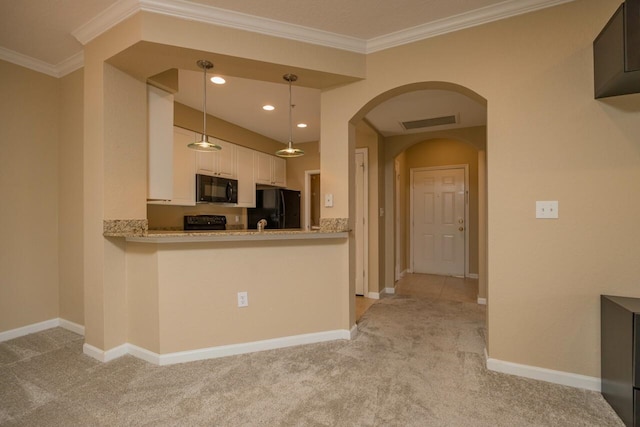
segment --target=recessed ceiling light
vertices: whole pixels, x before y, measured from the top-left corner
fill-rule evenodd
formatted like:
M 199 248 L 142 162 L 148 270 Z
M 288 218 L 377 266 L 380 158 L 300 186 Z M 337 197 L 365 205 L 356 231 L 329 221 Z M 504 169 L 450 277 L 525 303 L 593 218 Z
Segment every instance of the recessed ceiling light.
M 264 105 L 262 108 L 267 111 L 272 111 L 276 108 L 274 106 L 270 105 Z
M 227 81 L 223 78 L 219 76 L 215 76 L 210 78 L 211 82 L 212 82 L 215 84 L 225 84 L 226 82 Z
M 300 128 L 306 128 L 307 126 L 307 124 L 305 123 L 301 123 L 297 124 L 297 127 Z

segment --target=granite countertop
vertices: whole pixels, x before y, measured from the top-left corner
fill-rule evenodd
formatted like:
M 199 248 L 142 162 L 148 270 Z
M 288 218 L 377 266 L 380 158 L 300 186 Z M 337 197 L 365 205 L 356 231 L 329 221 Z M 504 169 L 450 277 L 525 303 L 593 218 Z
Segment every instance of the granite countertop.
M 261 231 L 253 229 L 239 229 L 196 231 L 187 231 L 176 229 L 148 230 L 148 223 L 146 219 L 139 220 L 135 219 L 129 220 L 104 220 L 103 235 L 107 237 L 124 237 L 127 241 L 149 243 L 207 242 L 240 241 L 280 240 L 324 239 L 347 238 L 349 233 L 346 219 L 333 219 L 321 220 L 321 228 L 309 230 L 305 229 L 269 229 Z
M 196 242 L 250 241 L 269 240 L 291 240 L 312 239 L 345 238 L 349 235 L 347 231 L 328 231 L 297 229 L 288 229 L 266 230 L 262 231 L 245 229 L 243 230 L 190 231 L 174 230 L 149 230 L 141 235 L 134 235 L 124 236 L 127 241 L 136 242 L 159 243 Z

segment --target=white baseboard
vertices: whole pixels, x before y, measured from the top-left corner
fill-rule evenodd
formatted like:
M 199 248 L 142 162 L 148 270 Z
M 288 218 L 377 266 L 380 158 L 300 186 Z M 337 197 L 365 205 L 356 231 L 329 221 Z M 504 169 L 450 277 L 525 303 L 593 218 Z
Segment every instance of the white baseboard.
M 386 294 L 392 295 L 395 294 L 395 287 L 386 287 L 384 290 Z
M 0 333 L 0 342 L 9 340 L 33 333 L 38 332 L 49 329 L 59 326 L 59 319 L 56 318 L 41 322 L 10 330 Z
M 479 275 L 474 273 L 471 273 L 467 275 L 468 278 L 475 279 L 479 279 Z
M 486 298 L 482 298 L 478 297 L 477 300 L 477 304 L 482 305 L 487 305 L 487 300 Z
M 2 342 L 16 338 L 56 327 L 61 327 L 81 335 L 84 335 L 84 326 L 60 318 L 56 318 L 10 330 L 4 332 L 0 332 L 0 342 Z
M 353 326 L 350 330 L 338 330 L 292 336 L 260 341 L 222 346 L 164 354 L 158 354 L 132 344 L 124 344 L 106 352 L 88 344 L 84 344 L 83 350 L 85 354 L 103 362 L 107 362 L 124 355 L 129 354 L 153 364 L 161 366 L 195 361 L 229 356 L 301 345 L 344 339 L 353 339 L 357 334 L 357 327 Z
M 85 343 L 83 346 L 83 353 L 89 356 L 102 362 L 108 362 L 123 356 L 129 353 L 129 344 L 123 344 L 110 350 L 104 351 L 89 344 Z
M 59 326 L 70 331 L 78 334 L 84 336 L 85 334 L 85 327 L 76 323 L 60 318 L 59 321 Z
M 367 298 L 374 299 L 380 299 L 380 293 L 378 292 L 370 292 L 367 294 Z
M 532 366 L 513 363 L 487 357 L 486 360 L 487 369 L 493 371 L 547 382 L 599 392 L 601 391 L 601 382 L 600 378 L 592 377 L 571 373 Z M 486 349 L 485 350 L 485 356 L 487 356 Z

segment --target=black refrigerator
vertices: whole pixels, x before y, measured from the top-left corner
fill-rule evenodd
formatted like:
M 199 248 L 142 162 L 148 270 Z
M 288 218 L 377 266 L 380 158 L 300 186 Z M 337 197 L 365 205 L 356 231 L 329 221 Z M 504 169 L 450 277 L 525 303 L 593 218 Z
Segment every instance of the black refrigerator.
M 275 188 L 270 189 L 262 189 L 256 190 L 256 208 L 247 208 L 248 229 L 257 229 L 257 224 L 261 219 L 265 219 L 267 223 L 264 229 L 293 229 L 300 228 L 300 191 Z

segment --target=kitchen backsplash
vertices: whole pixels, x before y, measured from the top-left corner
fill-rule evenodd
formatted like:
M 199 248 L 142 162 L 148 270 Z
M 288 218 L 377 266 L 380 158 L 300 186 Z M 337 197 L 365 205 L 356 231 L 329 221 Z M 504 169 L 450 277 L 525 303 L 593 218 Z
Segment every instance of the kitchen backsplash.
M 247 217 L 245 208 L 238 208 L 221 206 L 213 204 L 199 204 L 195 206 L 181 206 L 159 205 L 148 204 L 147 207 L 147 213 L 148 225 L 150 230 L 183 230 L 184 215 L 201 215 L 206 214 L 225 215 L 227 219 L 227 229 L 245 229 Z

